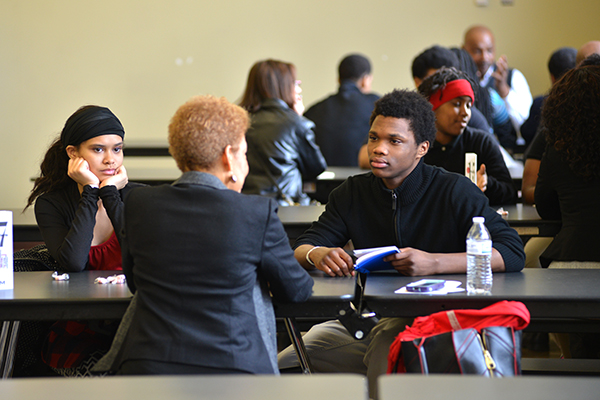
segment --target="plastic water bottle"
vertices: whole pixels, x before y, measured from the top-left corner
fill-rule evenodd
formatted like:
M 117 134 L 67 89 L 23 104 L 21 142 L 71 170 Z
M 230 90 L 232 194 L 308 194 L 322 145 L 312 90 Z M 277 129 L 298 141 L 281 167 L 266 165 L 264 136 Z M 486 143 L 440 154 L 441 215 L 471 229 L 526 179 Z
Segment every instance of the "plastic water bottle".
M 482 217 L 472 217 L 473 224 L 468 233 L 466 238 L 467 252 L 467 292 L 470 294 L 491 294 L 493 276 L 491 266 L 492 246 L 492 242 L 490 234 L 484 224 L 486 218 Z

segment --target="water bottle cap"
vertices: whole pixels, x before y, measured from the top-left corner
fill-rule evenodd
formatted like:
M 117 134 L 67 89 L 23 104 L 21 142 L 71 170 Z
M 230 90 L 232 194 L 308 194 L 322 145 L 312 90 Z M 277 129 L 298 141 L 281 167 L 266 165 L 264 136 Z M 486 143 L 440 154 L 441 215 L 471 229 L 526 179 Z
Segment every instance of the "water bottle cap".
M 477 217 L 473 217 L 472 220 L 473 223 L 483 223 L 485 222 L 485 218 L 480 216 L 475 216 Z

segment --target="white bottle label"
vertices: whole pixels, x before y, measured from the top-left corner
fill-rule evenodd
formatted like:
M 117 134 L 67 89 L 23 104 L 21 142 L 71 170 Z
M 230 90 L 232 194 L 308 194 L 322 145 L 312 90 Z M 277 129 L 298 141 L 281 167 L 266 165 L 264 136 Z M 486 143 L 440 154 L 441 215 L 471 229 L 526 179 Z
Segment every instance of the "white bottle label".
M 492 242 L 489 240 L 482 241 L 468 240 L 467 243 L 467 253 L 475 255 L 491 255 L 492 251 Z

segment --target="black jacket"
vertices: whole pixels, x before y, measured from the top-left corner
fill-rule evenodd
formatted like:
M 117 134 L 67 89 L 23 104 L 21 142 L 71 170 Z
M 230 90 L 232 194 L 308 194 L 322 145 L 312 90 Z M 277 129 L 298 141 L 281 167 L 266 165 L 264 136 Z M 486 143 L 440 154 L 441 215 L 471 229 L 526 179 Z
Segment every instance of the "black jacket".
M 342 81 L 338 93 L 334 94 L 310 107 L 303 115 L 315 123 L 315 132 L 316 142 L 320 147 L 329 166 L 358 166 L 358 153 L 362 145 L 366 143 L 370 126 L 369 122 L 371 114 L 374 108 L 374 104 L 380 97 L 375 94 L 363 94 L 353 81 Z
M 277 207 L 273 200 L 255 196 L 245 196 L 227 188 L 213 175 L 197 172 L 187 172 L 173 184 L 136 189 L 130 193 L 125 203 L 123 255 L 123 269 L 132 292 L 137 292 L 137 305 L 122 349 L 121 360 L 148 360 L 191 365 L 250 373 L 277 373 L 274 313 L 270 297 L 261 292 L 267 285 L 274 298 L 280 301 L 305 301 L 311 294 L 313 280 L 295 259 L 283 226 L 276 213 Z
M 436 141 L 423 159 L 427 164 L 434 165 L 459 174 L 464 175 L 465 171 L 465 153 L 470 152 L 477 154 L 477 170 L 485 163 L 488 177 L 488 189 L 484 192 L 492 206 L 514 204 L 517 200 L 517 191 L 505 163 L 498 144 L 492 136 L 482 131 L 466 127 L 462 134 L 455 138 L 449 144 L 443 145 Z
M 518 235 L 499 214 L 488 205 L 487 199 L 482 193 L 468 178 L 425 164 L 422 160 L 398 188 L 391 190 L 386 188 L 381 179 L 374 176 L 371 172 L 351 177 L 332 191 L 324 212 L 296 242 L 294 247 L 306 244 L 333 247 L 343 247 L 350 239 L 356 249 L 395 245 L 399 247 L 411 247 L 431 253 L 458 253 L 466 251 L 466 236 L 472 224 L 472 216 L 485 216 L 485 224 L 492 237 L 493 245 L 503 258 L 507 272 L 520 271 L 524 265 L 525 256 L 522 242 Z
M 547 148 L 541 160 L 539 173 L 535 190 L 535 202 L 537 211 L 542 218 L 562 221 L 561 229 L 547 248 L 540 257 L 541 265 L 546 268 L 552 261 L 600 261 L 600 249 L 597 230 L 600 225 L 600 212 L 598 208 L 598 200 L 600 196 L 600 179 L 586 179 L 574 173 L 571 168 L 562 158 L 562 154 L 551 145 Z
M 258 194 L 275 198 L 283 205 L 287 205 L 281 198 L 279 190 L 294 201 L 304 205 L 308 204 L 310 200 L 303 190 L 303 180 L 313 180 L 328 167 L 319 147 L 316 145 L 313 131 L 314 123 L 305 118 L 300 116 L 279 99 L 268 99 L 263 102 L 259 111 L 251 115 L 251 126 L 247 133 L 248 150 L 247 155 L 250 170 L 245 182 L 243 193 L 250 194 Z

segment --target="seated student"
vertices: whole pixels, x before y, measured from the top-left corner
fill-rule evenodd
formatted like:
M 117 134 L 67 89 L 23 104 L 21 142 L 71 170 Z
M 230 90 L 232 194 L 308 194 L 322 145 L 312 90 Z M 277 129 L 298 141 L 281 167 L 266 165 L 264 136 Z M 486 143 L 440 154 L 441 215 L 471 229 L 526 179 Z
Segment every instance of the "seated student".
M 522 137 L 526 140 L 528 147 L 524 154 L 524 164 L 522 180 L 521 193 L 523 203 L 534 204 L 534 196 L 541 160 L 546 147 L 546 140 L 545 129 L 540 124 L 543 102 L 547 99 L 547 94 L 535 98 L 530 109 L 530 114 L 528 118 L 521 127 L 521 131 Z M 554 51 L 548 62 L 548 67 L 552 84 L 562 77 L 567 71 L 575 67 L 577 51 L 576 48 L 564 47 Z M 547 247 L 552 241 L 552 237 L 532 237 L 527 241 L 525 246 L 526 258 L 526 267 L 541 267 L 539 256 Z
M 313 122 L 303 117 L 304 106 L 302 102 L 300 83 L 296 78 L 296 67 L 292 64 L 270 59 L 255 63 L 250 70 L 246 88 L 240 105 L 250 113 L 252 121 L 247 133 L 249 173 L 243 188 L 244 194 L 256 194 L 276 198 L 281 206 L 286 206 L 295 204 L 308 205 L 311 201 L 307 194 L 303 192 L 303 180 L 313 180 L 327 168 L 325 159 L 315 141 Z
M 535 135 L 525 154 L 525 160 L 522 185 L 522 195 L 525 203 L 534 204 L 534 194 L 538 176 L 540 164 L 546 145 L 546 136 L 544 126 L 540 126 Z M 577 51 L 574 65 L 569 61 L 570 57 L 568 48 L 564 48 L 567 53 L 562 55 L 559 59 L 567 58 L 554 65 L 555 71 L 562 77 L 570 68 L 565 69 L 561 71 L 560 64 L 564 67 L 569 66 L 572 68 L 576 65 L 595 65 L 597 58 L 594 54 L 599 55 L 600 53 L 594 53 L 595 49 L 600 52 L 600 41 L 593 41 L 587 43 Z M 549 69 L 552 61 L 556 54 L 564 49 L 559 49 L 551 58 L 549 62 Z M 552 79 L 553 84 L 559 79 Z M 585 56 L 585 53 L 592 57 Z M 551 69 L 551 79 L 553 73 Z
M 459 58 L 451 49 L 436 45 L 427 49 L 421 53 L 413 60 L 412 67 L 412 74 L 415 86 L 417 89 L 424 79 L 432 75 L 443 67 L 453 67 L 461 71 Z M 493 132 L 485 117 L 474 103 L 471 112 L 471 118 L 468 122 L 468 126 L 477 129 L 483 130 L 487 132 Z M 479 85 L 473 81 L 474 87 L 474 92 L 478 94 L 481 92 Z M 477 102 L 479 102 L 479 96 L 477 95 Z
M 538 212 L 542 218 L 562 220 L 562 227 L 554 239 L 540 257 L 542 267 L 552 267 L 552 261 L 600 262 L 600 249 L 597 230 L 600 225 L 600 212 L 597 207 L 600 193 L 600 106 L 600 55 L 592 55 L 584 60 L 579 66 L 565 74 L 551 89 L 542 111 L 542 119 L 545 130 L 547 146 L 540 164 L 539 175 L 535 189 L 535 201 Z M 600 335 L 593 333 L 569 334 L 570 354 L 572 358 L 600 358 Z
M 121 236 L 123 199 L 136 184 L 129 183 L 123 160 L 123 147 L 124 129 L 120 121 L 108 108 L 96 106 L 83 106 L 69 117 L 60 135 L 49 148 L 41 165 L 41 176 L 37 178 L 28 200 L 27 208 L 35 202 L 35 213 L 38 226 L 50 254 L 58 263 L 61 270 L 72 272 L 87 270 L 121 270 Z M 88 369 L 108 350 L 119 321 L 59 321 L 52 326 L 43 349 L 42 360 L 57 373 L 68 376 L 80 376 L 89 375 Z
M 474 100 L 474 96 L 471 79 L 464 73 L 453 68 L 441 68 L 438 72 L 425 79 L 419 87 L 419 92 L 432 103 L 436 118 L 436 140 L 423 160 L 428 164 L 438 166 L 455 173 L 464 174 L 465 170 L 465 154 L 469 152 L 476 153 L 478 157 L 477 185 L 489 199 L 491 205 L 512 204 L 516 203 L 517 195 L 512 179 L 502 156 L 499 146 L 486 132 L 468 127 L 467 123 L 471 115 L 471 106 Z
M 551 83 L 553 84 L 565 74 L 569 70 L 576 66 L 576 61 L 577 49 L 570 47 L 563 47 L 553 52 L 547 64 L 550 76 Z M 539 127 L 542 105 L 547 95 L 542 95 L 535 98 L 534 99 L 530 109 L 529 116 L 520 129 L 521 135 L 528 145 L 530 145 Z
M 479 85 L 478 68 L 470 54 L 463 48 L 453 47 L 449 49 L 457 56 L 459 63 L 457 69 L 467 74 L 476 84 L 475 95 L 476 99 L 475 106 L 482 114 L 490 127 L 491 132 L 493 132 L 493 107 L 491 102 L 489 90 Z
M 277 216 L 277 205 L 273 199 L 240 194 L 248 169 L 245 134 L 249 124 L 248 112 L 222 99 L 199 95 L 178 108 L 169 126 L 169 150 L 183 174 L 174 184 L 142 188 L 132 191 L 125 204 L 123 256 L 123 268 L 131 291 L 137 294 L 137 304 L 117 362 L 119 374 L 190 374 L 195 373 L 218 374 L 240 373 L 277 374 L 274 314 L 268 289 L 277 300 L 297 302 L 306 300 L 311 294 L 313 281 L 295 260 L 283 227 Z
M 542 113 L 546 136 L 547 147 L 540 163 L 540 168 L 535 191 L 535 202 L 537 210 L 542 218 L 553 219 L 562 219 L 562 228 L 540 258 L 543 267 L 547 267 L 552 261 L 600 261 L 600 249 L 597 238 L 597 228 L 600 224 L 600 212 L 597 207 L 600 194 L 600 162 L 598 156 L 600 152 L 600 105 L 600 56 L 591 56 L 596 59 L 597 64 L 580 66 L 568 72 L 553 86 L 545 103 Z
M 350 239 L 356 249 L 393 245 L 398 246 L 402 252 L 386 258 L 399 273 L 411 276 L 420 276 L 466 272 L 466 236 L 471 226 L 473 216 L 484 216 L 493 240 L 492 268 L 494 272 L 517 271 L 523 269 L 524 257 L 522 242 L 516 232 L 489 205 L 487 198 L 468 178 L 424 163 L 423 159 L 435 138 L 435 116 L 428 101 L 416 92 L 395 90 L 377 101 L 371 119 L 368 147 L 371 172 L 350 177 L 341 185 L 332 191 L 324 212 L 294 244 L 296 259 L 307 269 L 320 269 L 332 277 L 353 275 L 353 260 L 342 248 Z M 350 372 L 368 374 L 372 398 L 377 376 L 386 372 L 389 345 L 407 323 L 405 319 L 388 318 L 382 319 L 364 340 L 356 341 L 338 321 L 332 321 L 314 326 L 303 338 L 314 369 L 319 372 Z M 291 368 L 298 365 L 295 352 L 289 347 L 279 354 L 279 368 Z
M 421 84 L 423 80 L 437 72 L 441 67 L 453 67 L 463 71 L 468 75 L 467 70 L 477 69 L 473 61 L 466 51 L 457 50 L 459 52 L 436 45 L 427 49 L 417 56 L 413 61 L 411 69 L 416 89 Z M 489 96 L 487 90 L 482 88 L 474 81 L 472 82 L 474 89 L 476 106 L 471 108 L 471 117 L 468 122 L 469 127 L 482 130 L 493 135 L 493 131 L 488 122 L 488 117 L 482 113 L 478 107 L 485 107 L 481 110 L 487 110 L 491 122 L 491 107 L 489 103 Z M 359 153 L 359 167 L 366 169 L 370 168 L 366 146 L 364 144 Z
M 364 56 L 359 54 L 352 54 L 343 58 L 338 67 L 339 92 L 313 105 L 303 115 L 315 123 L 314 131 L 316 140 L 329 166 L 357 166 L 357 157 L 360 148 L 365 142 L 369 126 L 369 118 L 375 103 L 379 96 L 370 92 L 373 78 L 370 61 Z

